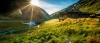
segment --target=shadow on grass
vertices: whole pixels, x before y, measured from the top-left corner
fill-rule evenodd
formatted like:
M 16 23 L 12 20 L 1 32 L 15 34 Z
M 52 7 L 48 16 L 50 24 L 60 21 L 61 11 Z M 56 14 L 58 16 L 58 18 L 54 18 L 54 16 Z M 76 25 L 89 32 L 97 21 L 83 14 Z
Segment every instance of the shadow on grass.
M 21 37 L 26 33 L 27 33 L 29 28 L 28 29 L 28 25 L 22 25 L 21 22 L 0 22 L 0 41 L 3 41 L 1 42 L 8 40 L 16 38 Z

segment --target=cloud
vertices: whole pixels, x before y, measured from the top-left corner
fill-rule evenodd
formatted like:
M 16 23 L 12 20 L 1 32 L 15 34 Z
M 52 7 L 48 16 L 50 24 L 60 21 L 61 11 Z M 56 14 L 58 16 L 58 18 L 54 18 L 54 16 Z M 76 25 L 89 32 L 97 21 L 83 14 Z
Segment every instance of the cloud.
M 44 10 L 50 14 L 51 14 L 57 11 L 61 10 L 61 7 L 59 6 L 48 3 L 41 1 L 39 1 L 39 5 L 40 3 L 39 7 L 43 8 Z

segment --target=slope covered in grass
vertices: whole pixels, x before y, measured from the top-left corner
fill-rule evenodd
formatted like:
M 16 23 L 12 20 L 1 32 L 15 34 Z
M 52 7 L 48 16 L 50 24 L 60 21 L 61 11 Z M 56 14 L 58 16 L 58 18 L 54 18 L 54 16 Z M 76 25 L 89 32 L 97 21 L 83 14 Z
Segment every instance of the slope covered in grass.
M 2 35 L 0 37 L 0 43 L 66 43 L 67 38 L 68 39 L 73 43 L 100 43 L 99 39 L 100 41 L 100 22 L 97 21 L 100 21 L 96 18 L 80 18 L 76 19 L 68 18 L 67 19 L 61 22 L 58 21 L 58 19 L 54 19 L 46 21 L 45 22 L 41 24 L 39 28 L 35 28 L 29 29 L 26 31 L 21 33 L 17 33 Z M 24 31 L 23 29 L 22 31 Z
M 79 1 L 63 9 L 52 14 L 51 13 L 51 18 L 58 18 L 61 11 L 62 12 L 81 12 L 94 13 L 100 13 L 100 0 L 79 0 Z

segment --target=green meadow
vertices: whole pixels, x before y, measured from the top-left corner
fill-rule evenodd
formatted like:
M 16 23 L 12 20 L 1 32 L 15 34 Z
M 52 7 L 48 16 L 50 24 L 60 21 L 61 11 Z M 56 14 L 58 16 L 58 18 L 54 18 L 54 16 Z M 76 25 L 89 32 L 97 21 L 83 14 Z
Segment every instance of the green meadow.
M 66 20 L 59 22 L 59 20 L 57 19 L 53 19 L 46 21 L 41 24 L 40 25 L 39 29 L 38 27 L 30 28 L 28 28 L 28 25 L 24 25 L 20 22 L 0 22 L 0 30 L 1 28 L 0 32 L 8 32 L 5 34 L 0 34 L 0 43 L 67 43 L 68 38 L 70 41 L 70 43 L 100 43 L 100 23 L 98 18 L 79 18 L 75 19 L 71 18 L 67 18 Z M 14 30 L 13 33 L 10 33 L 9 30 Z

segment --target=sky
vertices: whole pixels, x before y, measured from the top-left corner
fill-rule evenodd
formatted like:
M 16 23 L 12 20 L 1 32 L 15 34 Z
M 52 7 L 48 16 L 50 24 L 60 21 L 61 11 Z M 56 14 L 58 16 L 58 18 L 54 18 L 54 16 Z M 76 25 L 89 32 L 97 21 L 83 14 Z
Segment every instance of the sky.
M 39 5 L 38 6 L 45 10 L 47 13 L 51 14 L 58 11 L 68 7 L 69 6 L 77 2 L 79 0 L 37 0 L 39 1 Z

